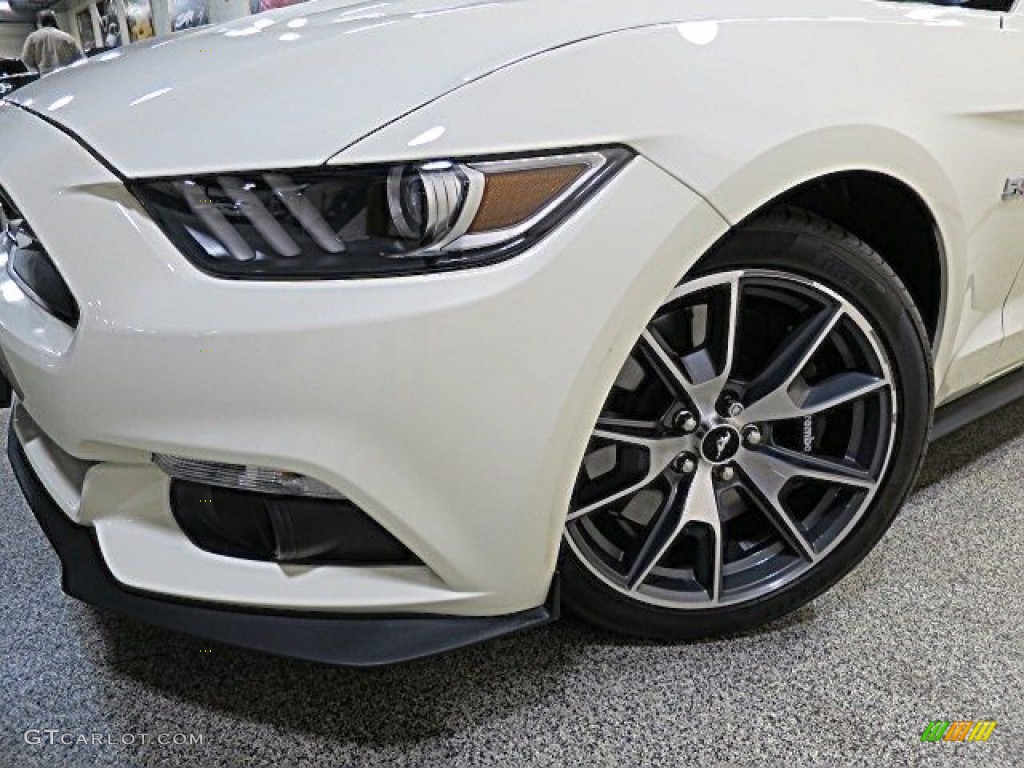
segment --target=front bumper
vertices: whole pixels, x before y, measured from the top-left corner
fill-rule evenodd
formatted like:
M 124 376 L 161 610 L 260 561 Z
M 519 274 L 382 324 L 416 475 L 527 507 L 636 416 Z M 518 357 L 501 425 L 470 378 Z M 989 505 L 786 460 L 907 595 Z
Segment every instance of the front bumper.
M 61 560 L 63 590 L 69 595 L 96 606 L 172 630 L 239 647 L 328 664 L 356 667 L 375 667 L 434 655 L 548 623 L 558 617 L 557 579 L 544 606 L 503 617 L 408 616 L 332 616 L 240 611 L 196 602 L 174 601 L 132 591 L 119 584 L 105 565 L 93 530 L 70 521 L 35 475 L 13 425 L 8 434 L 8 457 L 20 486 L 38 522 Z
M 189 264 L 152 222 L 116 176 L 68 136 L 18 108 L 0 106 L 0 140 L 20 150 L 0 161 L 0 183 L 28 219 L 82 308 L 79 325 L 72 331 L 0 279 L 0 343 L 31 439 L 25 448 L 33 468 L 71 525 L 86 527 L 111 578 L 123 588 L 164 600 L 196 601 L 233 610 L 503 617 L 532 611 L 548 599 L 570 492 L 587 439 L 608 388 L 644 324 L 676 280 L 727 226 L 698 196 L 640 157 L 572 218 L 532 250 L 504 264 L 463 272 L 395 279 L 256 284 L 211 278 Z M 381 567 L 294 566 L 240 560 L 203 551 L 188 541 L 168 508 L 169 479 L 151 462 L 153 453 L 281 469 L 313 477 L 341 492 L 413 553 L 421 565 Z

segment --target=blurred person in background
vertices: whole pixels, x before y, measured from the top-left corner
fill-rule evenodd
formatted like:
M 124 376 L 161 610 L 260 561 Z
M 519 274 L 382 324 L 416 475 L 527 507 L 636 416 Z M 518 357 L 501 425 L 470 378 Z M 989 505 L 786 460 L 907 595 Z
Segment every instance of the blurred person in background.
M 85 56 L 81 47 L 74 37 L 62 31 L 58 27 L 56 16 L 52 11 L 47 10 L 39 13 L 37 20 L 38 29 L 29 35 L 25 42 L 21 57 L 23 62 L 29 69 L 38 71 L 40 75 L 45 75 L 61 67 L 67 66 Z

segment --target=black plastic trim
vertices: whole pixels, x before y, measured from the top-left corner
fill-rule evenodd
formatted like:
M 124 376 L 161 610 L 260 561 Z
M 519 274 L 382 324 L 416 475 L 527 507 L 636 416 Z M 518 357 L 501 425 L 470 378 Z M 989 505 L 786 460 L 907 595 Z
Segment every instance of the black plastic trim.
M 405 545 L 348 499 L 326 499 L 270 494 L 174 479 L 171 484 L 169 498 L 172 513 L 180 528 L 194 546 L 214 554 L 257 561 L 313 565 L 359 566 L 418 565 L 423 564 Z
M 1019 368 L 946 405 L 937 409 L 930 438 L 934 442 L 983 417 L 1024 398 L 1024 368 Z
M 16 237 L 0 231 L 0 243 L 7 239 L 7 258 L 6 273 L 34 303 L 72 328 L 77 328 L 80 316 L 79 306 L 72 292 L 43 244 L 32 231 L 31 225 L 7 191 L 0 186 L 0 204 L 7 209 L 10 218 L 23 221 L 24 233 L 32 239 L 32 244 L 24 248 L 16 245 Z
M 14 473 L 38 522 L 61 560 L 63 590 L 69 595 L 96 606 L 167 629 L 242 648 L 337 666 L 369 668 L 405 662 L 443 653 L 549 623 L 559 616 L 559 594 L 557 573 L 545 605 L 519 613 L 495 617 L 403 615 L 346 615 L 314 613 L 255 611 L 200 602 L 169 599 L 131 590 L 116 581 L 104 562 L 93 530 L 70 521 L 44 488 L 27 459 L 13 427 L 8 433 L 8 454 Z
M 8 360 L 4 349 L 0 346 L 0 373 L 12 393 L 4 394 L 3 398 L 2 407 L 10 407 L 13 398 L 11 394 L 17 395 L 19 400 L 23 400 L 24 397 L 17 380 L 14 375 Z
M 0 349 L 0 408 L 6 408 L 11 405 L 13 396 L 13 388 L 6 374 L 5 362 L 2 353 Z
M 72 328 L 77 328 L 80 318 L 80 311 L 77 303 L 66 283 L 47 253 L 43 251 L 26 251 L 14 248 L 6 272 L 28 297 L 44 310 Z

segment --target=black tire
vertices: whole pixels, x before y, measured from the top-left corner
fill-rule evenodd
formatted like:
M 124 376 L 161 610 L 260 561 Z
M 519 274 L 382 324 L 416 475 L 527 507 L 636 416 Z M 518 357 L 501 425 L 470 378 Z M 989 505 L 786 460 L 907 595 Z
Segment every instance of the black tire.
M 924 459 L 933 411 L 933 375 L 929 341 L 922 321 L 910 295 L 894 272 L 872 248 L 840 227 L 801 209 L 778 206 L 727 235 L 679 285 L 700 277 L 731 270 L 769 269 L 810 279 L 831 289 L 858 309 L 876 331 L 892 368 L 892 397 L 898 405 L 895 436 L 884 475 L 880 478 L 877 491 L 846 538 L 811 568 L 782 587 L 750 601 L 707 608 L 676 608 L 639 601 L 611 587 L 580 559 L 578 551 L 563 541 L 561 564 L 564 606 L 572 613 L 596 625 L 620 633 L 664 640 L 683 640 L 748 631 L 790 613 L 836 584 L 870 552 L 891 524 L 914 485 Z

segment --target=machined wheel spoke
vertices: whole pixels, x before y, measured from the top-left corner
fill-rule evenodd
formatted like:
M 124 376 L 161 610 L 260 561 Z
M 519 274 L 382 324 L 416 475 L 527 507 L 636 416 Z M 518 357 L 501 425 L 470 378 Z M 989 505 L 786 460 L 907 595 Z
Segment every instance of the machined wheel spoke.
M 777 496 L 765 494 L 760 488 L 755 485 L 748 488 L 755 503 L 762 514 L 776 530 L 789 547 L 798 553 L 805 559 L 813 563 L 817 561 L 818 556 L 813 547 L 795 521 L 783 507 Z
M 720 524 L 707 527 L 711 535 L 711 541 L 706 543 L 704 554 L 708 558 L 706 576 L 709 582 L 706 586 L 711 603 L 716 603 L 720 601 L 723 583 L 725 544 Z M 698 558 L 697 567 L 702 564 Z
M 809 388 L 799 402 L 800 416 L 815 414 L 841 406 L 887 387 L 889 383 L 886 379 L 868 374 L 856 372 L 843 372 Z
M 567 520 L 572 521 L 596 511 L 607 507 L 612 504 L 641 490 L 651 483 L 659 473 L 655 472 L 649 472 L 642 480 L 587 506 L 572 512 L 568 516 Z
M 642 434 L 649 429 L 643 422 L 626 423 L 620 420 L 600 419 L 592 437 L 599 438 L 615 442 L 641 446 L 653 451 L 662 440 Z
M 653 421 L 600 416 L 598 420 L 596 428 L 600 430 L 623 431 L 638 433 L 640 436 L 653 434 L 657 426 L 657 422 Z
M 641 490 L 650 484 L 665 471 L 671 462 L 691 445 L 690 437 L 657 438 L 643 437 L 619 430 L 598 429 L 593 432 L 593 437 L 615 442 L 642 447 L 648 451 L 648 468 L 646 474 L 638 481 L 586 506 L 572 512 L 568 515 L 568 520 L 573 520 L 604 508 Z
M 671 390 L 677 393 L 687 393 L 691 385 L 685 376 L 681 365 L 681 361 L 677 361 L 661 341 L 657 339 L 650 329 L 646 329 L 641 335 L 640 344 L 642 351 Z
M 700 374 L 695 366 L 686 366 L 689 377 L 688 394 L 701 413 L 708 414 L 714 412 L 732 373 L 736 351 L 739 322 L 740 300 L 740 289 L 739 276 L 733 275 L 729 282 L 729 297 L 728 306 L 723 318 L 717 319 L 720 324 L 719 331 L 725 337 L 725 351 L 720 370 L 710 377 Z
M 631 590 L 637 589 L 648 577 L 650 573 L 678 537 L 682 530 L 688 489 L 675 485 L 664 501 L 650 530 L 633 560 L 626 577 L 627 586 Z
M 675 457 L 692 446 L 694 440 L 688 436 L 654 437 L 641 435 L 619 428 L 601 428 L 602 420 L 592 434 L 592 438 L 598 438 L 611 442 L 638 446 L 647 450 L 649 455 L 651 470 L 655 476 L 661 473 Z
M 671 548 L 689 523 L 703 523 L 713 529 L 717 549 L 721 549 L 720 523 L 716 496 L 710 466 L 701 465 L 686 488 L 682 487 L 669 495 L 650 534 L 644 542 L 627 575 L 627 583 L 630 590 L 636 590 L 647 580 L 650 574 Z M 714 573 L 714 584 L 720 584 L 722 564 L 720 556 L 715 558 Z M 717 599 L 718 588 L 715 586 L 713 599 Z
M 841 306 L 835 305 L 823 309 L 803 323 L 785 339 L 767 367 L 748 385 L 746 395 L 747 407 L 746 420 L 759 421 L 769 420 L 761 412 L 770 413 L 773 405 L 777 407 L 779 403 L 792 402 L 787 392 L 790 386 L 835 329 L 845 312 Z
M 802 388 L 798 385 L 778 389 L 749 407 L 745 413 L 745 419 L 754 422 L 778 421 L 802 418 L 824 412 L 852 402 L 890 386 L 886 379 L 868 374 L 857 372 L 844 372 L 813 386 Z
M 718 602 L 721 594 L 724 565 L 724 543 L 717 497 L 712 474 L 713 470 L 708 466 L 700 474 L 701 483 L 695 482 L 688 499 L 690 518 L 687 522 L 702 523 L 710 532 L 713 537 L 711 548 L 712 563 L 710 565 L 710 575 L 709 596 L 712 602 Z
M 744 451 L 739 460 L 739 465 L 750 480 L 770 499 L 778 499 L 781 492 L 791 480 L 800 479 L 814 480 L 831 484 L 871 490 L 878 484 L 868 471 L 843 462 L 775 447 Z
M 793 479 L 808 479 L 826 482 L 833 485 L 849 486 L 871 490 L 877 483 L 866 471 L 838 461 L 773 447 L 746 452 L 739 463 L 745 477 L 744 484 L 752 494 L 759 509 L 780 534 L 789 546 L 810 562 L 816 562 L 819 558 L 811 543 L 781 502 L 781 494 L 787 484 Z
M 734 275 L 724 285 L 728 285 L 729 293 L 728 306 L 723 317 L 714 318 L 710 321 L 719 323 L 718 331 L 724 338 L 724 357 L 719 368 L 709 355 L 707 349 L 700 349 L 686 356 L 679 358 L 672 354 L 650 329 L 644 331 L 641 338 L 642 346 L 669 386 L 687 396 L 701 414 L 713 413 L 732 372 L 736 352 L 740 309 L 740 285 L 738 276 Z M 672 302 L 677 296 L 674 292 L 667 301 Z

